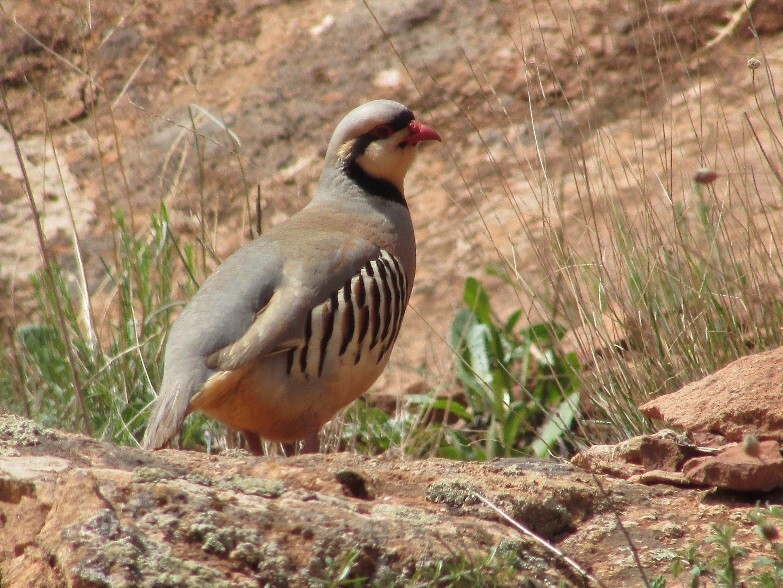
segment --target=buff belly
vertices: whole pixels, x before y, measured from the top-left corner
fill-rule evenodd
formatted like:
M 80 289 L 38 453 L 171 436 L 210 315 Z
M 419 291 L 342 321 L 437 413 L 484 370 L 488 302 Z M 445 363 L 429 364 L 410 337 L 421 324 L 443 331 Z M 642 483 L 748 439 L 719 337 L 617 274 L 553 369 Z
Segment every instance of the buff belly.
M 234 429 L 252 431 L 271 441 L 292 441 L 304 438 L 330 420 L 339 410 L 352 402 L 375 382 L 386 365 L 388 358 L 388 352 L 378 361 L 374 358 L 354 364 L 352 358 L 344 357 L 325 366 L 321 376 L 300 373 L 286 374 L 287 361 L 284 353 L 276 355 L 250 368 L 239 379 L 227 374 L 225 385 L 206 389 L 192 402 L 192 408 L 199 410 Z

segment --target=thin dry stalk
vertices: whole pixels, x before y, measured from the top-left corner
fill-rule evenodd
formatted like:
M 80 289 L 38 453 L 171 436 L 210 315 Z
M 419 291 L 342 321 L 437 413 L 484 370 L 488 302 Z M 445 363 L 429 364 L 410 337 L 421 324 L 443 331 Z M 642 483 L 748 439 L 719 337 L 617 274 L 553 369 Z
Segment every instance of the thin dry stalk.
M 80 414 L 82 421 L 83 432 L 92 436 L 92 429 L 90 423 L 85 394 L 78 371 L 76 358 L 72 347 L 70 334 L 67 327 L 64 310 L 56 286 L 56 282 L 52 269 L 52 263 L 47 248 L 40 215 L 33 193 L 16 132 L 13 123 L 5 92 L 0 89 L 0 94 L 7 123 L 7 128 L 14 145 L 15 154 L 23 176 L 25 190 L 33 217 L 40 251 L 43 259 L 47 279 L 53 295 L 58 321 L 68 360 L 69 370 L 80 409 Z
M 22 367 L 19 362 L 20 355 L 12 328 L 7 328 L 6 334 L 11 351 L 8 355 L 15 371 L 15 376 L 18 381 L 18 385 L 12 385 L 12 389 L 16 390 L 24 408 L 25 415 L 28 419 L 33 417 L 29 398 L 27 394 L 26 386 L 24 385 L 26 378 Z
M 783 174 L 776 164 L 767 152 L 754 127 L 746 111 L 744 116 L 758 147 L 765 159 L 768 165 L 781 187 L 783 189 Z
M 535 542 L 551 553 L 558 559 L 566 564 L 586 580 L 599 587 L 606 588 L 604 583 L 593 576 L 588 572 L 574 560 L 556 547 L 517 521 L 492 502 L 474 490 L 473 495 L 494 511 L 522 534 L 530 538 Z M 645 582 L 648 587 L 649 583 Z

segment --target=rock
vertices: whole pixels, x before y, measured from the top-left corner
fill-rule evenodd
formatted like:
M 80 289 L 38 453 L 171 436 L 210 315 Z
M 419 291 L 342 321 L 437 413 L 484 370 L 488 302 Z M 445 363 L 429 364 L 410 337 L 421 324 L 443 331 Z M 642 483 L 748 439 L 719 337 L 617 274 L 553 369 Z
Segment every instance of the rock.
M 783 459 L 780 452 L 780 446 L 775 440 L 759 441 L 754 436 L 747 436 L 742 444 L 735 445 L 721 451 L 696 447 L 686 436 L 670 430 L 663 430 L 653 435 L 638 436 L 615 445 L 593 446 L 572 457 L 571 464 L 588 471 L 625 479 L 629 482 L 650 485 L 655 484 L 712 486 L 733 491 L 760 491 L 764 492 L 783 487 Z
M 676 472 L 660 470 L 652 470 L 636 475 L 630 476 L 627 480 L 631 483 L 638 483 L 647 485 L 660 484 L 664 484 L 678 486 L 687 486 L 691 485 L 685 476 L 680 472 Z
M 670 430 L 663 430 L 651 435 L 638 436 L 614 445 L 600 445 L 589 447 L 573 457 L 570 462 L 576 466 L 592 472 L 605 474 L 626 479 L 640 475 L 651 470 L 657 471 L 676 472 L 685 459 L 697 455 L 699 451 L 686 436 Z
M 717 372 L 686 386 L 675 392 L 661 396 L 639 408 L 646 417 L 663 421 L 668 426 L 680 428 L 690 432 L 702 432 L 720 435 L 730 441 L 740 442 L 746 434 L 752 434 L 761 439 L 773 439 L 783 442 L 783 347 L 771 351 L 740 358 Z
M 465 579 L 480 578 L 488 585 L 541 587 L 551 585 L 582 588 L 591 584 L 565 568 L 551 553 L 516 531 L 495 511 L 477 498 L 479 494 L 511 518 L 558 547 L 610 587 L 638 585 L 638 572 L 631 558 L 616 558 L 617 548 L 627 542 L 615 519 L 617 508 L 650 550 L 679 548 L 704 538 L 702 490 L 633 484 L 600 475 L 601 490 L 594 477 L 568 464 L 548 460 L 505 458 L 486 463 L 366 457 L 344 453 L 301 456 L 289 459 L 253 457 L 239 452 L 217 455 L 169 450 L 150 453 L 41 427 L 27 420 L 0 412 L 0 436 L 7 452 L 0 458 L 0 566 L 4 588 L 39 586 L 321 586 L 340 578 L 361 585 L 405 586 L 414 583 L 428 585 L 447 574 L 472 574 Z M 755 510 L 750 503 L 710 514 L 712 521 L 726 524 Z M 665 573 L 669 560 L 649 560 L 649 573 Z M 636 447 L 657 446 L 658 441 L 645 440 Z M 655 437 L 678 439 L 669 432 Z M 655 462 L 673 463 L 671 456 Z M 680 538 L 677 529 L 688 531 Z
M 727 490 L 751 492 L 755 491 L 766 492 L 778 488 L 783 488 L 783 461 L 780 444 L 770 439 L 751 446 L 740 444 L 729 447 L 715 456 L 697 457 L 686 462 L 683 467 L 683 474 L 689 482 Z
M 522 524 L 552 538 L 576 529 L 584 519 L 604 516 L 603 499 L 588 475 L 566 466 L 538 467 L 538 459 L 475 465 L 438 459 L 416 461 L 370 458 L 345 453 L 280 459 L 167 450 L 151 453 L 42 428 L 21 417 L 0 413 L 0 437 L 9 453 L 0 456 L 0 566 L 4 588 L 65 585 L 92 586 L 304 586 L 325 585 L 338 577 L 387 586 L 405 585 L 412 578 L 421 583 L 456 565 L 484 565 L 497 548 L 507 553 L 513 584 L 535 587 L 548 585 L 585 586 L 559 570 L 551 555 L 510 531 L 506 523 L 472 494 L 478 492 Z M 57 566 L 45 555 L 56 554 Z M 27 431 L 27 436 L 1 433 Z M 610 490 L 619 482 L 606 480 Z

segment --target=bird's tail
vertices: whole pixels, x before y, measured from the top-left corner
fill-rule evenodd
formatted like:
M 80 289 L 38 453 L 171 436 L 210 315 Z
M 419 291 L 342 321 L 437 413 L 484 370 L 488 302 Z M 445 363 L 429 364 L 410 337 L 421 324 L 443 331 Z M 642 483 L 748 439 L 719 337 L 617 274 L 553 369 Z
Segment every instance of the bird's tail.
M 142 443 L 143 448 L 150 450 L 158 449 L 164 446 L 178 433 L 185 418 L 189 412 L 190 397 L 189 382 L 184 379 L 177 380 L 172 386 L 168 386 L 164 377 L 164 382 L 153 408 Z

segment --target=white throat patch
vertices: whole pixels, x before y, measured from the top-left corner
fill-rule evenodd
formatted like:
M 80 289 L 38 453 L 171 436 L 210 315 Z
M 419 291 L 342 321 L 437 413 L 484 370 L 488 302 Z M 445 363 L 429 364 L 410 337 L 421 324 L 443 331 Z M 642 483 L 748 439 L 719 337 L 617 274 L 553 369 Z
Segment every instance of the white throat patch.
M 405 176 L 415 158 L 416 150 L 415 146 L 400 146 L 407 136 L 407 128 L 395 133 L 386 139 L 376 140 L 369 145 L 363 154 L 356 159 L 357 164 L 368 174 L 373 177 L 389 181 L 402 193 Z

